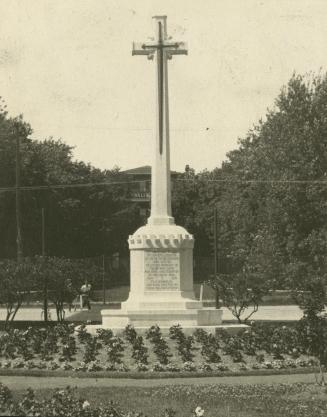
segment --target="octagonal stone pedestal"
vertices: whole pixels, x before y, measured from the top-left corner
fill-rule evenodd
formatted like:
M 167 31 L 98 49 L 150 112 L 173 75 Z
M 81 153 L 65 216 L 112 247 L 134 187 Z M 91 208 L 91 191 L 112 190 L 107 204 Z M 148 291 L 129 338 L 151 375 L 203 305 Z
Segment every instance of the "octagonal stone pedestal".
M 120 329 L 131 323 L 135 328 L 144 328 L 156 324 L 163 328 L 167 328 L 178 323 L 184 328 L 194 328 L 206 326 L 216 326 L 222 324 L 222 310 L 210 308 L 203 308 L 203 303 L 195 299 L 193 288 L 193 254 L 194 238 L 183 228 L 174 224 L 154 225 L 149 224 L 137 230 L 129 239 L 129 245 L 131 256 L 131 286 L 128 300 L 122 303 L 121 310 L 101 310 L 103 328 Z

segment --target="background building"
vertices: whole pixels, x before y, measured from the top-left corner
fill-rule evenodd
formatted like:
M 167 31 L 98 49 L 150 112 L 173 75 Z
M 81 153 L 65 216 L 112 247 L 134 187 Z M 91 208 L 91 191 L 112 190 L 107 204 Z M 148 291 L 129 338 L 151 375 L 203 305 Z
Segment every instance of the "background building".
M 144 225 L 147 219 L 150 215 L 151 187 L 151 166 L 146 165 L 139 167 L 123 171 L 120 172 L 124 181 L 128 182 L 127 187 L 127 199 L 130 201 L 138 204 L 140 208 L 140 215 L 143 220 Z M 171 176 L 172 180 L 177 177 L 179 173 L 175 171 L 171 171 Z M 173 189 L 173 180 L 171 183 Z

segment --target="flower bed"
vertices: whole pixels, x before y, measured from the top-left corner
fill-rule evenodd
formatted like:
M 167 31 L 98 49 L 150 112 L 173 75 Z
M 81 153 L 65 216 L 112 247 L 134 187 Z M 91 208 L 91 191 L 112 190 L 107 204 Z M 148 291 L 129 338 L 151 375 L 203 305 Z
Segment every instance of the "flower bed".
M 163 336 L 159 326 L 153 326 L 146 331 L 145 336 L 140 336 L 133 327 L 128 324 L 122 336 L 115 336 L 111 330 L 99 329 L 96 335 L 89 334 L 84 325 L 76 327 L 73 325 L 62 324 L 46 329 L 29 328 L 24 331 L 16 329 L 0 334 L 0 372 L 11 369 L 20 370 L 34 370 L 84 372 L 92 373 L 96 372 L 167 373 L 181 374 L 188 373 L 208 374 L 254 372 L 273 370 L 277 371 L 299 369 L 315 366 L 317 361 L 307 355 L 305 349 L 299 344 L 300 336 L 296 328 L 284 326 L 264 326 L 254 325 L 241 333 L 232 336 L 223 331 L 213 335 L 199 329 L 191 336 L 186 336 L 180 326 L 171 326 L 168 337 Z
M 318 417 L 325 416 L 327 412 L 327 404 L 325 388 L 308 383 L 278 384 L 245 384 L 170 385 L 143 388 L 137 387 L 111 387 L 110 390 L 92 387 L 59 389 L 53 390 L 39 388 L 34 392 L 30 387 L 25 394 L 11 391 L 4 385 L 0 383 L 0 415 L 27 416 L 45 416 L 98 417 L 104 416 L 121 417 L 222 417 L 232 416 L 253 417 L 295 417 Z

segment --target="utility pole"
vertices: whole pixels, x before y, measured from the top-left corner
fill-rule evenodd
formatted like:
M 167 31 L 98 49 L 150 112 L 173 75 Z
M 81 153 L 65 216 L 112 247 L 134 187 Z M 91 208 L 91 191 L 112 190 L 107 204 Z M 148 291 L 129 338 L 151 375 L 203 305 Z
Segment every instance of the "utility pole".
M 218 207 L 214 206 L 214 274 L 215 280 L 217 280 L 218 266 L 218 247 L 217 240 L 218 242 L 217 233 L 217 208 Z M 220 305 L 219 300 L 219 292 L 218 288 L 216 288 L 215 293 L 215 305 L 216 309 L 219 309 Z
M 20 187 L 20 167 L 21 163 L 20 150 L 20 133 L 14 129 L 13 132 L 16 137 L 16 161 L 15 178 L 16 176 L 15 185 L 15 201 L 16 223 L 16 239 L 17 257 L 17 261 L 21 263 L 23 256 L 22 242 L 21 221 L 21 210 Z
M 102 258 L 102 279 L 103 295 L 103 304 L 106 304 L 106 296 L 105 289 L 106 291 L 105 284 L 105 256 L 103 253 Z
M 44 314 L 44 320 L 47 324 L 48 320 L 48 289 L 47 274 L 44 267 L 44 289 L 43 287 L 44 295 L 44 300 L 43 304 Z M 43 267 L 45 264 L 45 256 L 46 252 L 45 247 L 45 209 L 43 208 L 41 209 L 42 219 L 42 255 Z

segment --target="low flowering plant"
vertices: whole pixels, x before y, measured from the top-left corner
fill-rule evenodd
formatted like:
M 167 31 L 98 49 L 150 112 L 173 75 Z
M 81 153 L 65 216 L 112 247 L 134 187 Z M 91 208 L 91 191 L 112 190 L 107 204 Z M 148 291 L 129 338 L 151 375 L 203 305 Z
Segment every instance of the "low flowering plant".
M 239 370 L 244 371 L 250 370 L 249 369 L 248 367 L 245 363 L 241 363 L 239 366 Z
M 166 369 L 166 367 L 160 363 L 158 362 L 154 364 L 152 369 L 150 369 L 154 372 L 164 372 Z
M 84 362 L 82 362 L 84 361 L 80 362 L 75 366 L 74 371 L 79 372 L 79 371 L 82 372 L 86 372 L 88 367 L 88 365 Z
M 18 358 L 14 359 L 11 363 L 11 367 L 14 368 L 24 368 L 25 364 L 25 361 L 23 359 Z
M 182 370 L 185 371 L 189 371 L 191 372 L 196 371 L 197 368 L 196 367 L 194 363 L 192 362 L 184 362 L 182 366 Z
M 204 409 L 202 409 L 199 405 L 194 411 L 194 416 L 197 417 L 204 417 L 205 413 L 204 415 Z
M 116 365 L 116 370 L 119 372 L 128 372 L 129 370 L 128 366 L 126 364 L 122 363 Z
M 137 370 L 141 372 L 145 372 L 149 370 L 149 369 L 148 365 L 145 364 L 141 362 L 139 363 L 137 363 Z
M 180 372 L 180 367 L 172 363 L 168 363 L 166 366 L 166 371 L 173 372 Z
M 199 370 L 205 372 L 211 372 L 213 370 L 211 365 L 209 363 L 205 362 L 203 363 L 199 366 Z
M 60 367 L 61 369 L 66 370 L 72 370 L 73 368 L 73 366 L 68 362 L 63 362 L 61 366 Z
M 49 362 L 47 364 L 47 369 L 50 370 L 55 370 L 59 368 L 60 366 L 57 362 L 53 361 Z
M 102 370 L 103 368 L 99 363 L 98 361 L 92 361 L 87 364 L 87 371 L 90 372 L 94 372 Z
M 216 367 L 217 371 L 224 372 L 229 370 L 228 366 L 227 366 L 223 364 L 217 364 Z
M 297 363 L 296 361 L 292 359 L 289 359 L 284 361 L 285 366 L 291 368 L 295 368 L 297 367 Z
M 12 398 L 12 396 L 11 392 L 8 387 L 0 383 L 0 412 L 1 410 L 3 411 L 7 405 L 11 402 Z
M 300 359 L 296 359 L 295 364 L 299 367 L 304 367 L 317 366 L 318 364 L 316 360 L 312 359 L 302 359 L 298 358 Z
M 47 363 L 43 361 L 40 361 L 36 363 L 36 367 L 39 369 L 47 369 Z
M 273 369 L 273 363 L 270 361 L 266 361 L 262 363 L 262 367 L 268 369 Z
M 117 371 L 117 364 L 112 363 L 108 363 L 110 364 L 106 364 L 104 367 L 104 370 L 107 371 Z
M 24 368 L 27 369 L 32 369 L 37 367 L 36 363 L 34 361 L 30 360 L 26 362 Z
M 82 405 L 83 410 L 84 410 L 90 407 L 90 403 L 86 400 L 85 400 Z

